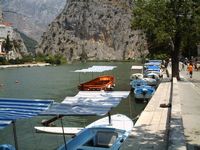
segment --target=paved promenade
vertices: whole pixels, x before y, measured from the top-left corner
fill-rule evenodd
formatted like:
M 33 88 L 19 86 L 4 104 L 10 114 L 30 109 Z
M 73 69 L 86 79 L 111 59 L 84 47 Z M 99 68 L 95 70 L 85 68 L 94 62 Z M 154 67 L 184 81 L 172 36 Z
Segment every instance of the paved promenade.
M 200 150 L 200 72 L 195 71 L 191 79 L 185 70 L 180 72 L 181 77 L 181 81 L 177 81 L 176 79 L 173 79 L 173 86 L 171 86 L 171 82 L 167 81 L 162 82 L 158 88 L 156 92 L 152 98 L 136 123 L 132 131 L 131 135 L 122 147 L 123 150 L 187 150 Z M 160 107 L 161 104 L 168 104 L 171 103 L 172 107 L 168 107 L 164 108 Z M 171 94 L 170 91 L 171 87 L 173 89 Z
M 125 143 L 122 147 L 123 150 L 164 150 L 168 147 L 167 146 L 168 124 L 169 119 L 170 107 L 160 107 L 160 105 L 167 105 L 170 103 L 170 99 L 171 83 L 169 79 L 165 78 L 165 80 L 161 83 L 160 84 L 155 93 L 142 113 L 136 123 L 129 138 L 127 139 Z
M 181 108 L 183 123 L 185 137 L 186 141 L 187 149 L 190 150 L 200 150 L 200 71 L 194 71 L 193 76 L 193 78 L 189 78 L 189 76 L 186 71 L 181 71 L 180 73 L 182 80 L 178 82 L 179 92 L 180 99 L 181 103 Z

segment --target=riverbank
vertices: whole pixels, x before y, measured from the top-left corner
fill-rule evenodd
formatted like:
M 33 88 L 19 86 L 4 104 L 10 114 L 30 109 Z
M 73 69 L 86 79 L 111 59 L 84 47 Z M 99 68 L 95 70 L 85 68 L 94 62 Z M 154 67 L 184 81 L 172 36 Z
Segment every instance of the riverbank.
M 0 65 L 0 69 L 11 68 L 25 67 L 38 67 L 49 66 L 52 64 L 48 63 L 26 63 L 28 64 L 23 64 L 9 65 Z

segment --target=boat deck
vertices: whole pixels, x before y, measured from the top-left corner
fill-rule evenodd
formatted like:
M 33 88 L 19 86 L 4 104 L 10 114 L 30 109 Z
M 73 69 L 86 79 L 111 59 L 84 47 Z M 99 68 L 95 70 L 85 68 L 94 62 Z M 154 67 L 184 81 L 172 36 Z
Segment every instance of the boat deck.
M 84 91 L 93 90 L 108 90 L 112 89 L 113 86 L 114 88 L 114 77 L 112 76 L 100 76 L 90 81 L 83 83 L 82 83 L 78 86 L 79 90 L 86 90 Z

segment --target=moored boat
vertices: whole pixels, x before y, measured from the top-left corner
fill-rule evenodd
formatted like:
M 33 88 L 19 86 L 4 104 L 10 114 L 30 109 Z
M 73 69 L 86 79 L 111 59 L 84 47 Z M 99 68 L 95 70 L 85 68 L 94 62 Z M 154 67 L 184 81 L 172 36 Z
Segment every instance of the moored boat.
M 142 79 L 145 80 L 147 84 L 147 85 L 151 86 L 155 86 L 155 88 L 158 84 L 158 80 L 151 78 L 147 77 Z
M 98 91 L 103 90 L 108 91 L 106 90 L 111 90 L 113 89 L 115 85 L 114 80 L 114 76 L 106 75 L 104 76 L 100 76 L 94 79 L 84 83 L 81 83 L 78 87 L 79 90 L 88 91 Z
M 135 99 L 150 99 L 153 95 L 155 92 L 155 88 L 151 86 L 145 85 L 141 85 L 143 86 L 137 86 L 134 91 Z
M 130 92 L 131 91 L 80 91 L 77 95 L 73 97 L 67 97 L 59 104 L 55 103 L 46 111 L 41 113 L 41 115 L 64 116 L 87 116 L 91 115 L 92 116 L 96 115 L 100 116 L 104 116 L 108 113 L 108 117 L 103 118 L 94 122 L 83 128 L 68 141 L 65 140 L 65 136 L 63 136 L 64 142 L 62 146 L 57 149 L 60 150 L 89 150 L 93 149 L 104 150 L 114 150 L 119 149 L 123 142 L 128 136 L 131 130 L 132 130 L 133 124 L 132 120 L 122 114 L 110 115 L 111 108 L 116 107 L 120 103 L 122 99 L 127 98 Z M 62 123 L 62 128 L 63 135 L 66 134 Z
M 151 72 L 147 72 L 145 76 L 145 77 L 154 79 L 158 81 L 160 80 L 159 72 L 153 71 L 149 71 Z
M 115 150 L 119 149 L 130 133 L 133 127 L 133 123 L 131 119 L 124 115 L 120 114 L 116 114 L 109 117 L 106 117 L 98 120 L 90 124 L 76 135 L 76 136 L 60 147 L 59 146 L 58 150 L 66 150 L 64 149 L 71 150 L 89 150 L 93 149 L 104 150 Z
M 0 150 L 16 150 L 15 147 L 9 144 L 1 144 L 0 146 Z
M 143 78 L 143 74 L 139 73 L 135 73 L 131 75 L 130 78 L 131 81 L 134 80 L 138 79 L 142 79 Z
M 139 86 L 146 85 L 147 85 L 147 81 L 146 81 L 143 79 L 134 79 L 136 80 L 132 80 L 130 83 L 131 88 L 134 89 Z
M 146 76 L 150 73 L 154 73 L 158 75 L 159 77 L 159 78 L 163 76 L 161 67 L 161 63 L 159 62 L 152 62 L 148 63 L 145 63 L 144 66 L 145 70 L 144 68 L 144 76 L 147 77 L 149 76 Z

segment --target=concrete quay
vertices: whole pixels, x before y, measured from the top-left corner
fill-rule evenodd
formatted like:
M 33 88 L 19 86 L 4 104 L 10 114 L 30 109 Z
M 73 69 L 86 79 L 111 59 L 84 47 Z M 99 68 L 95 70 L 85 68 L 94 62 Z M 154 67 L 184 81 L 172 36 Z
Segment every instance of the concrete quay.
M 170 102 L 171 82 L 167 81 L 169 82 L 161 82 L 154 95 L 151 99 L 146 107 L 141 114 L 134 127 L 130 136 L 127 141 L 124 145 L 127 145 L 123 148 L 121 149 L 130 150 L 159 150 L 166 149 L 167 144 L 167 140 L 168 130 L 167 132 L 168 127 L 168 123 L 170 107 L 167 107 Z M 160 107 L 160 105 L 165 106 L 167 106 L 166 107 Z
M 174 77 L 172 83 L 170 78 L 166 78 L 161 82 L 154 95 L 149 102 L 146 107 L 141 114 L 134 127 L 132 131 L 131 135 L 123 145 L 121 149 L 128 150 L 200 150 L 200 87 L 200 72 L 195 71 L 191 80 L 185 70 L 180 72 L 181 77 L 181 81 L 177 81 Z

